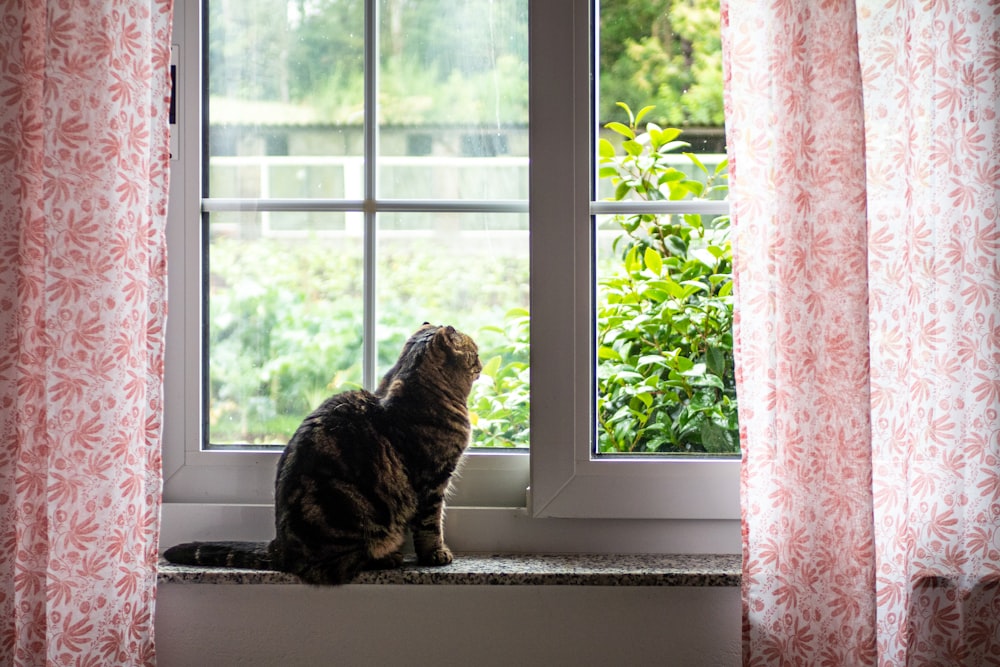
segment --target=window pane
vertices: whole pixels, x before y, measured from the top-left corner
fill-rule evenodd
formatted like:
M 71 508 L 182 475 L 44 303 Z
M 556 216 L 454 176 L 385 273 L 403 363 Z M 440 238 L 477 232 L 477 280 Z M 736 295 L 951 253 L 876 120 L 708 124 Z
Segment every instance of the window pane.
M 450 0 L 380 0 L 381 42 L 379 82 L 379 162 L 378 196 L 385 198 L 420 199 L 527 199 L 527 115 L 528 111 L 527 0 L 467 0 L 458 4 Z
M 647 212 L 600 216 L 595 220 L 596 232 L 596 454 L 672 454 L 729 455 L 739 453 L 732 337 L 732 262 L 728 216 L 708 213 L 712 206 L 683 213 L 663 213 L 652 208 L 660 203 L 723 200 L 728 193 L 723 127 L 721 53 L 718 0 L 603 0 L 600 5 L 599 135 L 595 179 L 596 199 L 651 203 Z
M 285 444 L 304 416 L 330 394 L 362 385 L 362 239 L 360 228 L 344 223 L 344 214 L 271 213 L 210 215 L 208 240 L 210 257 L 207 280 L 207 345 L 209 350 L 206 415 L 208 442 L 214 445 L 239 444 L 262 445 Z
M 526 215 L 474 213 L 456 214 L 399 213 L 378 215 L 377 288 L 377 321 L 380 376 L 392 366 L 407 337 L 425 320 L 435 324 L 451 324 L 477 340 L 484 369 L 470 400 L 474 430 L 473 447 L 528 447 L 528 236 Z
M 724 122 L 719 0 L 599 0 L 600 47 L 599 64 L 600 71 L 598 120 L 603 124 L 613 120 L 622 120 L 622 113 L 615 103 L 624 101 L 637 111 L 648 105 L 656 107 L 647 119 L 664 126 L 693 128 L 686 135 L 694 152 L 724 152 L 724 138 L 720 130 Z
M 424 320 L 455 324 L 479 341 L 486 369 L 474 392 L 475 445 L 496 447 L 527 446 L 528 395 L 528 239 L 526 214 L 489 212 L 453 214 L 385 212 L 386 199 L 483 201 L 527 198 L 527 0 L 475 0 L 457 5 L 443 0 L 378 0 L 378 128 L 366 127 L 364 53 L 365 3 L 352 0 L 211 0 L 207 4 L 208 81 L 205 204 L 207 210 L 206 345 L 206 434 L 211 445 L 283 445 L 308 412 L 329 394 L 371 381 L 365 360 L 375 357 L 375 374 L 388 370 L 406 337 Z M 254 205 L 263 211 L 227 212 L 225 198 L 336 200 Z M 365 159 L 375 160 L 377 201 L 360 204 L 372 190 Z M 311 209 L 285 213 L 267 208 Z
M 363 3 L 332 0 L 214 0 L 208 2 L 207 133 L 209 159 L 208 194 L 213 197 L 289 197 L 360 198 L 363 145 Z

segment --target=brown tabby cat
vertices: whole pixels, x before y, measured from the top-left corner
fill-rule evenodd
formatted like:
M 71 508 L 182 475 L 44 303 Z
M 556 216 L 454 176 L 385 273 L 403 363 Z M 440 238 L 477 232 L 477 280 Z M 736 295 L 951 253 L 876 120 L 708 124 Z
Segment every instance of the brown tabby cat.
M 278 463 L 275 494 L 276 537 L 269 543 L 239 542 L 191 542 L 172 547 L 163 554 L 171 563 L 279 570 L 296 574 L 307 583 L 336 585 L 350 582 L 361 569 L 397 567 L 402 563 L 401 549 L 407 529 L 411 530 L 419 564 L 442 565 L 452 562 L 452 554 L 443 541 L 443 514 L 446 489 L 471 436 L 467 402 L 471 387 L 481 370 L 476 344 L 470 337 L 452 328 L 425 324 L 405 344 L 400 357 L 373 394 L 360 389 L 331 396 L 305 419 L 287 445 Z

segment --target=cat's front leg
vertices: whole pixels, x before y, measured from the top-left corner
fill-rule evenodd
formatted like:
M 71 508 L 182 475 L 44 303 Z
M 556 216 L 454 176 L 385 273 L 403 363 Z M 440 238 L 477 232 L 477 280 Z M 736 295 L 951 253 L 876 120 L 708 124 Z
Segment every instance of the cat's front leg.
M 450 564 L 453 560 L 453 554 L 444 542 L 443 531 L 444 499 L 443 495 L 435 497 L 417 513 L 411 525 L 413 536 L 413 541 L 419 564 L 436 566 Z

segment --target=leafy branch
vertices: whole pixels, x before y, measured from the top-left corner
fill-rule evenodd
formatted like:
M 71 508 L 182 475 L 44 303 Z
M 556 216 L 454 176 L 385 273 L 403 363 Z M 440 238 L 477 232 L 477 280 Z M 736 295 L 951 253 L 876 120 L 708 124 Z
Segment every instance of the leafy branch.
M 599 279 L 598 328 L 598 449 L 603 452 L 687 452 L 731 453 L 739 450 L 732 340 L 732 255 L 727 218 L 688 214 L 615 216 L 611 224 L 621 232 L 611 246 L 620 261 Z M 670 201 L 723 198 L 728 190 L 725 160 L 711 171 L 696 154 L 682 151 L 690 146 L 680 139 L 681 130 L 641 122 L 653 108 L 646 107 L 636 113 L 620 102 L 628 123 L 612 122 L 605 126 L 622 137 L 618 149 L 605 138 L 599 144 L 600 176 L 612 182 L 615 200 Z M 684 169 L 678 168 L 678 152 L 688 158 Z

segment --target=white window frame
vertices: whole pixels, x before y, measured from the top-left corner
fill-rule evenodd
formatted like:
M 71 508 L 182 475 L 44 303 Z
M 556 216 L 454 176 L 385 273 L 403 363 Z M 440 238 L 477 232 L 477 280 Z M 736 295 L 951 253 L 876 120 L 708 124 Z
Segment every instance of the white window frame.
M 594 136 L 591 118 L 591 37 L 589 0 L 530 0 L 530 92 L 531 344 L 532 446 L 530 454 L 483 451 L 469 453 L 449 505 L 448 536 L 453 545 L 465 550 L 732 553 L 739 551 L 739 460 L 592 457 L 593 284 L 591 238 L 592 214 L 620 212 L 590 201 Z M 271 532 L 269 511 L 277 453 L 258 451 L 202 451 L 201 190 L 201 0 L 175 0 L 174 48 L 179 84 L 167 238 L 170 255 L 164 445 L 164 546 L 174 539 L 266 538 Z

